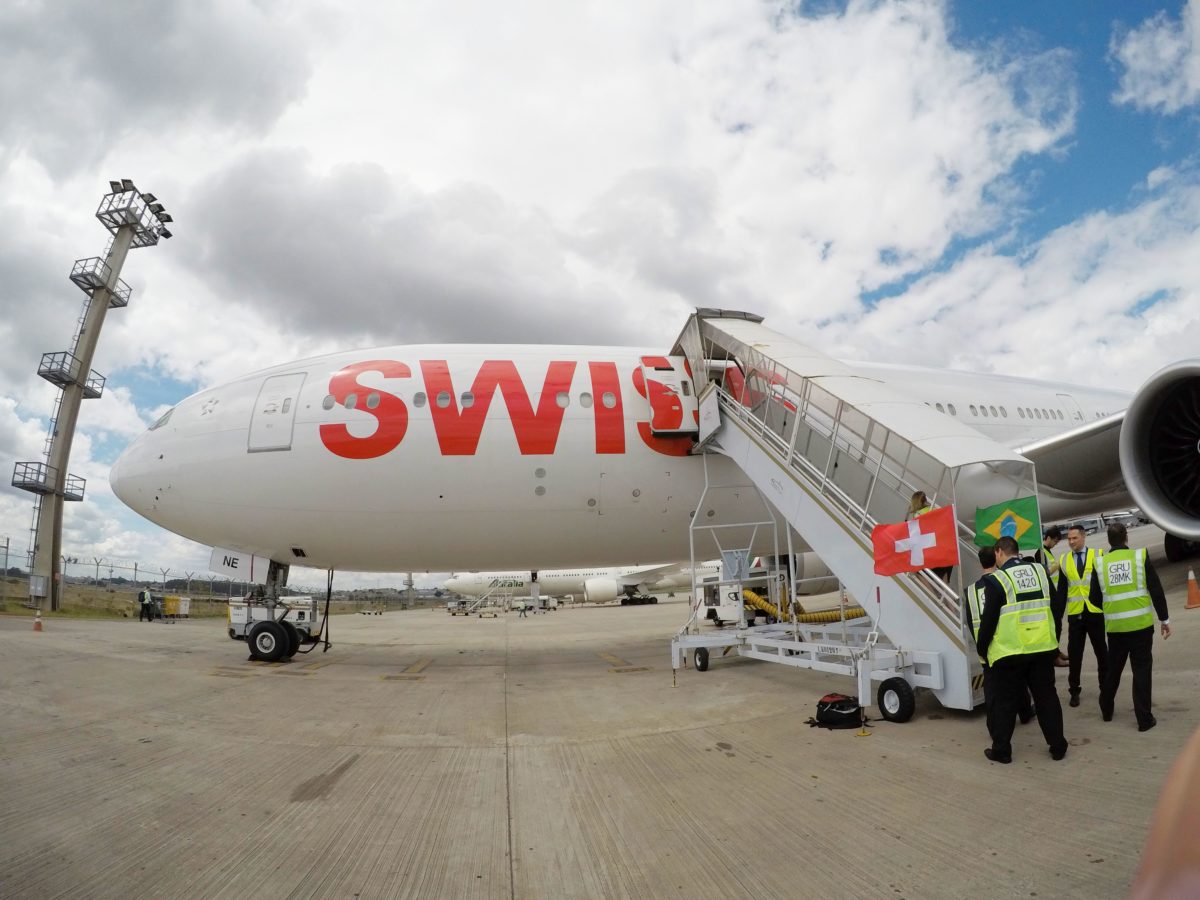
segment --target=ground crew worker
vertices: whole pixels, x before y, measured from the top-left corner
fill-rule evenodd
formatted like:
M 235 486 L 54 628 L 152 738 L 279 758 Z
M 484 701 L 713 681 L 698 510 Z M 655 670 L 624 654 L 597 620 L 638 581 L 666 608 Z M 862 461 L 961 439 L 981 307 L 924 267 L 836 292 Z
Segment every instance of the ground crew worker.
M 976 649 L 993 670 L 993 700 L 988 712 L 988 725 L 993 744 L 984 751 L 989 760 L 999 763 L 1012 763 L 1011 737 L 1014 730 L 1020 694 L 1026 687 L 1031 693 L 1040 727 L 1053 759 L 1060 760 L 1065 757 L 1068 745 L 1064 735 L 1061 706 L 1054 684 L 1054 658 L 1057 652 L 1056 623 L 1061 622 L 1061 611 L 1056 614 L 1045 568 L 1038 563 L 1022 561 L 1017 541 L 1005 535 L 993 545 L 998 569 L 985 578 L 985 594 Z
M 977 641 L 984 598 L 985 577 L 995 570 L 996 559 L 994 549 L 988 546 L 978 549 L 978 558 L 982 568 L 982 576 L 973 584 L 966 588 L 967 603 L 965 608 L 967 616 L 967 623 Z M 994 693 L 993 680 L 990 667 L 985 659 L 981 658 L 983 670 L 983 683 L 985 711 L 990 710 Z M 1028 723 L 1033 717 L 1034 713 L 1028 690 L 1022 690 L 1018 703 L 1018 717 L 1022 724 Z
M 153 612 L 152 601 L 150 591 L 147 589 L 140 592 L 138 596 L 139 602 L 139 620 L 153 621 Z
M 1109 549 L 1100 561 L 1097 578 L 1103 597 L 1103 613 L 1108 646 L 1107 672 L 1100 698 L 1100 707 L 1104 721 L 1112 721 L 1115 697 L 1127 659 L 1131 662 L 1134 709 L 1139 731 L 1145 732 L 1158 724 L 1152 713 L 1152 651 L 1155 612 L 1160 620 L 1162 638 L 1169 638 L 1171 630 L 1164 591 L 1145 549 L 1129 550 L 1126 526 L 1118 523 L 1108 526 Z
M 1059 556 L 1059 576 L 1056 589 L 1060 605 L 1064 605 L 1068 621 L 1067 653 L 1069 660 L 1068 684 L 1071 708 L 1080 706 L 1081 683 L 1080 678 L 1085 639 L 1089 640 L 1097 661 L 1098 688 L 1102 691 L 1107 669 L 1107 651 L 1100 584 L 1092 577 L 1100 556 L 1096 551 L 1086 546 L 1086 532 L 1081 525 L 1072 525 L 1068 530 L 1067 539 L 1071 550 Z
M 1061 529 L 1057 526 L 1052 526 L 1044 532 L 1042 549 L 1035 553 L 1034 560 L 1044 565 L 1051 580 L 1055 579 L 1059 570 L 1059 562 L 1055 557 L 1053 550 L 1062 539 L 1063 535 Z
M 1057 526 L 1052 526 L 1044 531 L 1042 548 L 1035 552 L 1033 559 L 1046 567 L 1048 576 L 1052 584 L 1057 576 L 1059 568 L 1059 564 L 1053 553 L 1053 549 L 1063 538 L 1062 530 Z M 1059 652 L 1056 657 L 1055 666 L 1060 667 L 1069 667 L 1068 655 Z

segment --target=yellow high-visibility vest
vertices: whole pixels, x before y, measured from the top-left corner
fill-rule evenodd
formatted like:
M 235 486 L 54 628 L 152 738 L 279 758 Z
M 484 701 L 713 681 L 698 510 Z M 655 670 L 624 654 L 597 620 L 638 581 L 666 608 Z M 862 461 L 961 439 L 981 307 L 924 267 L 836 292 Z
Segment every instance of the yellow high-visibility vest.
M 1048 581 L 1044 566 L 1029 563 L 1023 563 L 1009 568 L 996 570 L 993 574 L 1005 592 L 1005 603 L 1001 608 L 996 630 L 988 647 L 987 657 L 989 665 L 1009 656 L 1038 653 L 1056 649 L 1058 645 L 1051 610 Z M 1027 598 L 1018 602 L 1018 595 L 1022 595 Z
M 980 581 L 975 584 L 969 585 L 966 589 L 966 595 L 971 617 L 973 636 L 977 642 L 979 633 L 981 616 L 984 603 L 985 590 Z
M 1059 556 L 1059 566 L 1068 579 L 1067 602 L 1067 615 L 1075 615 L 1081 613 L 1085 609 L 1096 614 L 1103 611 L 1090 602 L 1090 592 L 1091 576 L 1101 554 L 1091 548 L 1085 548 L 1084 567 L 1082 572 L 1077 570 L 1074 551 L 1070 551 Z
M 1122 548 L 1110 550 L 1103 558 L 1100 565 L 1100 581 L 1103 597 L 1103 610 L 1106 632 L 1128 632 L 1154 627 L 1152 600 L 1146 587 L 1145 565 L 1147 556 L 1145 549 L 1131 550 Z

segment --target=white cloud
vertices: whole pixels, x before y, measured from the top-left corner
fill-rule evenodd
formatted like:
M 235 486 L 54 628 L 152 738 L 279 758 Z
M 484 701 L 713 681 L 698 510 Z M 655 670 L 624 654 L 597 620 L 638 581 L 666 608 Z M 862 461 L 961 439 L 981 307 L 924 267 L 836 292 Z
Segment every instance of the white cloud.
M 1177 20 L 1164 11 L 1159 11 L 1136 27 L 1115 35 L 1112 44 L 1112 55 L 1123 68 L 1119 88 L 1114 97 L 1116 102 L 1171 114 L 1195 104 L 1200 97 L 1200 1 L 1188 0 Z

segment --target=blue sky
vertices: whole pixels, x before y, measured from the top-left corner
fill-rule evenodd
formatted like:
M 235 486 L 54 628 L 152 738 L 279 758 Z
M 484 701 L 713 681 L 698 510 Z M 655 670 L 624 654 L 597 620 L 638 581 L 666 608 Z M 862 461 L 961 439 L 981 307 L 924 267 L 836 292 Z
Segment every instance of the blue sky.
M 351 18 L 325 0 L 170 6 L 147 18 L 136 3 L 68 3 L 0 8 L 0 209 L 7 233 L 0 252 L 8 292 L 0 291 L 0 462 L 38 459 L 55 393 L 34 375 L 41 352 L 66 347 L 78 312 L 79 294 L 65 278 L 72 260 L 101 253 L 106 236 L 91 215 L 110 177 L 131 177 L 163 200 L 176 219 L 173 241 L 131 253 L 123 275 L 135 291 L 129 308 L 111 311 L 94 368 L 109 378 L 105 398 L 85 405 L 71 467 L 88 478 L 88 501 L 67 511 L 72 556 L 132 559 L 191 571 L 206 567 L 207 550 L 142 522 L 107 491 L 107 468 L 117 452 L 167 405 L 200 388 L 287 360 L 348 347 L 411 342 L 671 343 L 692 306 L 751 308 L 784 333 L 813 336 L 839 356 L 1055 378 L 1065 352 L 978 328 L 980 309 L 1002 303 L 1015 327 L 1043 336 L 1074 322 L 1070 354 L 1078 380 L 1134 389 L 1165 361 L 1190 356 L 1200 344 L 1200 184 L 1196 163 L 1200 25 L 1196 2 L 808 2 L 626 0 L 585 8 L 543 0 L 447 7 L 362 3 Z M 0 534 L 24 547 L 30 496 L 0 484 Z M 114 64 L 101 49 L 133 41 L 144 50 L 134 68 Z M 1111 321 L 1132 322 L 1113 346 Z M 394 576 L 362 576 L 362 583 L 395 583 Z

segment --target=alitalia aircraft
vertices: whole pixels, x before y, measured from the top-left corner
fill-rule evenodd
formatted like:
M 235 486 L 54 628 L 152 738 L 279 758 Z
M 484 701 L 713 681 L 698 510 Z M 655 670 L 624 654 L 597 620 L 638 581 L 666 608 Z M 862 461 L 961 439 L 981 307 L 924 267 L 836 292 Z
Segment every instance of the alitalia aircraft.
M 672 592 L 676 590 L 691 591 L 693 574 L 699 579 L 719 575 L 720 563 L 708 563 L 694 568 L 677 564 L 634 567 L 577 567 L 565 569 L 453 573 L 443 584 L 446 589 L 468 597 L 482 597 L 495 592 L 529 597 L 535 579 L 541 595 L 558 597 L 571 596 L 588 603 L 605 603 L 621 598 L 634 599 L 653 593 Z
M 436 571 L 649 564 L 690 559 L 689 522 L 751 520 L 762 517 L 762 502 L 746 476 L 722 454 L 696 455 L 697 391 L 709 380 L 722 381 L 736 396 L 743 373 L 729 361 L 713 362 L 695 376 L 685 358 L 650 349 L 599 346 L 401 345 L 333 354 L 280 365 L 195 394 L 177 404 L 125 450 L 110 472 L 113 489 L 126 504 L 150 520 L 187 538 L 288 564 L 362 571 Z M 1136 505 L 1167 532 L 1167 556 L 1182 556 L 1200 539 L 1200 360 L 1165 368 L 1134 394 L 1019 378 L 870 363 L 847 363 L 856 374 L 1015 449 L 1036 463 L 1042 516 L 1047 522 Z M 729 488 L 699 503 L 707 478 Z M 710 559 L 716 548 L 702 547 L 696 553 Z

